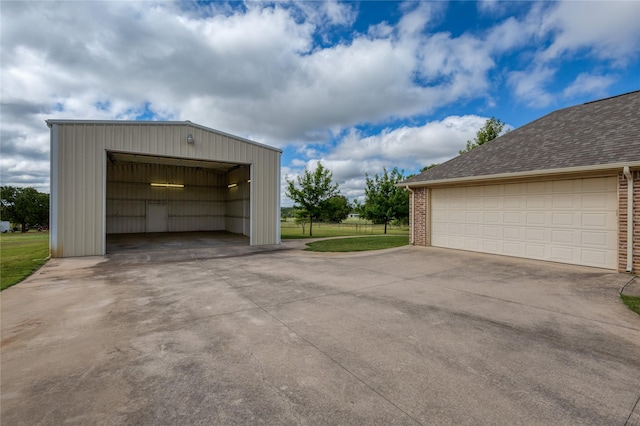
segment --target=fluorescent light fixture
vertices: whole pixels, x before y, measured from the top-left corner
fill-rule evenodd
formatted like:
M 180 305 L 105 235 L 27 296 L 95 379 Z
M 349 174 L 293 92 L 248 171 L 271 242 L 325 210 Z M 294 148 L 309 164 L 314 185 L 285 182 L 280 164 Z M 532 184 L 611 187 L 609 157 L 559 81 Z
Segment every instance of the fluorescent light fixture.
M 229 184 L 228 187 L 228 188 L 232 188 L 237 186 L 237 183 L 231 183 L 233 184 Z
M 161 183 L 150 183 L 151 186 L 156 187 L 175 188 L 183 188 L 184 186 L 183 184 L 179 184 Z

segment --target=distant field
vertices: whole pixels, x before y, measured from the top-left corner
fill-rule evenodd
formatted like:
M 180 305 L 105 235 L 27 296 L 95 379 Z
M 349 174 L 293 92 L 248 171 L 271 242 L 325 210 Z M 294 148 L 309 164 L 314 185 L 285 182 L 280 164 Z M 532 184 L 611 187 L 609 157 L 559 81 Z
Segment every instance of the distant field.
M 49 255 L 49 232 L 39 232 L 20 233 L 10 233 L 0 234 L 0 290 L 3 290 L 21 281 L 43 265 L 46 261 Z
M 340 224 L 332 223 L 313 223 L 313 237 L 317 238 L 341 236 L 374 235 L 384 235 L 384 225 L 375 225 L 360 219 L 350 219 Z M 303 234 L 303 227 L 294 223 L 292 218 L 289 222 L 281 221 L 281 237 L 284 239 L 309 238 L 309 224 L 305 224 Z M 394 226 L 388 225 L 387 230 L 387 235 L 409 235 L 409 226 Z

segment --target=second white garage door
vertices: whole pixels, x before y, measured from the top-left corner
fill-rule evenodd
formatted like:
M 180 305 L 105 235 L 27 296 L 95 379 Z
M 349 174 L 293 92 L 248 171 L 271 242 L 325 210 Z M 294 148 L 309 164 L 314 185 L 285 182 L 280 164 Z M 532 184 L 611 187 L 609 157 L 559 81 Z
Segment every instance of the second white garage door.
M 452 248 L 611 269 L 617 269 L 617 181 L 615 177 L 595 178 L 433 189 L 431 197 L 432 245 L 438 247 Z

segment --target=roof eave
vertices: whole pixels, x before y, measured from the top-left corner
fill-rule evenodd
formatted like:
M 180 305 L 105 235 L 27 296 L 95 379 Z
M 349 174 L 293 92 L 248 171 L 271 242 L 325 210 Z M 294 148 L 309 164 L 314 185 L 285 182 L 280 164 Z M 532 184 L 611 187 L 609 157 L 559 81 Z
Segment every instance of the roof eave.
M 632 161 L 630 162 L 625 162 L 562 168 L 516 172 L 489 175 L 452 178 L 400 183 L 396 185 L 404 188 L 411 187 L 438 186 L 459 183 L 486 182 L 513 179 L 542 177 L 554 175 L 567 175 L 591 172 L 610 172 L 627 166 L 633 169 L 640 168 L 640 161 Z
M 116 124 L 129 125 L 133 124 L 142 125 L 185 125 L 232 138 L 278 152 L 282 154 L 284 150 L 245 138 L 214 129 L 194 123 L 188 120 L 184 121 L 164 121 L 142 120 L 93 120 L 71 119 L 49 119 L 45 121 L 50 128 L 53 124 Z

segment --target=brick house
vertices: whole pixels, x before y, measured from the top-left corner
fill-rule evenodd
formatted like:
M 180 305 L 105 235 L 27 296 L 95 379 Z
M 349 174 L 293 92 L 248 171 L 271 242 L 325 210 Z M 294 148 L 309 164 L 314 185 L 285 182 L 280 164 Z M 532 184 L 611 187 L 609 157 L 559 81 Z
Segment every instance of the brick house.
M 400 183 L 410 192 L 411 244 L 450 248 L 611 269 L 636 273 L 640 272 L 640 90 L 555 111 L 468 152 Z

